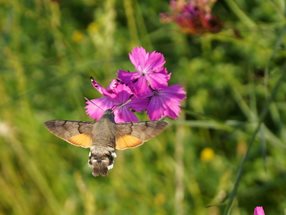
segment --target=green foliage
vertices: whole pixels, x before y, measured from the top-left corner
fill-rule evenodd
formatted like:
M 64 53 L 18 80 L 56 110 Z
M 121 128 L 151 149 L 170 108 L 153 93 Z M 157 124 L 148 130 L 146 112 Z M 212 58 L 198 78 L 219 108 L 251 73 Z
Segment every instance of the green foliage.
M 220 1 L 215 5 L 214 12 L 220 15 L 225 27 L 220 33 L 195 36 L 183 34 L 175 24 L 161 24 L 159 14 L 168 10 L 167 1 L 148 1 L 116 0 L 96 1 L 40 0 L 34 1 L 0 0 L 0 139 L 0 214 L 179 214 L 227 214 L 228 206 L 232 208 L 231 214 L 252 214 L 255 206 L 263 205 L 267 214 L 284 214 L 286 209 L 285 183 L 286 173 L 285 145 L 286 141 L 286 101 L 286 83 L 279 81 L 285 72 L 286 37 L 285 0 L 266 1 L 228 0 Z M 84 108 L 84 97 L 92 98 L 99 96 L 90 85 L 89 77 L 93 76 L 105 86 L 115 77 L 117 69 L 133 69 L 128 59 L 128 52 L 135 46 L 144 46 L 148 51 L 157 50 L 165 55 L 173 83 L 180 83 L 187 89 L 187 96 L 180 119 L 170 122 L 171 126 L 162 135 L 139 148 L 119 153 L 114 168 L 106 178 L 93 178 L 87 164 L 88 151 L 71 146 L 49 134 L 43 125 L 44 121 L 55 118 L 62 119 L 88 120 Z M 243 164 L 240 163 L 248 150 L 247 158 Z M 238 170 L 243 170 L 241 176 L 237 177 Z M 234 189 L 236 183 L 239 187 Z

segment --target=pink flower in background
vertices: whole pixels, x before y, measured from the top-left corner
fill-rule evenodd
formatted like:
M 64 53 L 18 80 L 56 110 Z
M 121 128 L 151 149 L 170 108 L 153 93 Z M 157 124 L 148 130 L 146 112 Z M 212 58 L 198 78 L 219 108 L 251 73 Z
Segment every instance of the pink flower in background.
M 187 96 L 182 86 L 177 85 L 167 86 L 171 76 L 164 67 L 165 61 L 163 54 L 154 51 L 150 53 L 146 52 L 144 48 L 138 47 L 133 49 L 129 56 L 130 60 L 135 67 L 136 71 L 134 72 L 127 72 L 120 69 L 118 73 L 118 79 L 114 79 L 107 88 L 103 87 L 93 79 L 91 79 L 92 85 L 103 97 L 86 101 L 86 111 L 89 116 L 95 120 L 99 120 L 107 109 L 112 109 L 115 116 L 115 122 L 136 122 L 138 120 L 134 112 L 139 112 L 146 111 L 151 120 L 158 120 L 164 117 L 169 117 L 173 119 L 178 118 L 180 111 L 180 105 L 182 101 Z
M 122 70 L 118 70 L 118 78 L 124 83 L 129 85 L 133 88 L 135 95 L 146 95 L 150 91 L 149 86 L 153 89 L 157 89 L 161 87 L 164 87 L 168 85 L 168 81 L 170 78 L 166 68 L 164 68 L 165 60 L 164 56 L 160 53 L 154 51 L 150 53 L 146 52 L 144 48 L 138 47 L 133 49 L 129 55 L 130 60 L 136 69 L 135 72 L 129 72 Z
M 183 0 L 170 0 L 170 14 L 165 13 L 161 14 L 161 20 L 166 23 L 174 22 L 180 26 L 183 32 L 196 35 L 206 33 L 206 32 L 215 33 L 219 32 L 222 28 L 222 22 L 215 16 L 211 14 L 211 9 L 216 0 L 189 0 L 187 3 Z
M 256 207 L 255 207 L 254 211 L 254 215 L 265 215 L 264 211 L 262 206 L 258 206 Z

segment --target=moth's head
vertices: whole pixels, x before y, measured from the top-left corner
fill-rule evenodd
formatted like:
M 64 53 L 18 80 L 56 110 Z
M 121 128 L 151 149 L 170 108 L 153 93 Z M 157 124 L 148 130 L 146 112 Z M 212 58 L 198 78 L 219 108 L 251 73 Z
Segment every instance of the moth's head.
M 114 111 L 111 109 L 107 109 L 106 111 L 105 109 L 104 115 L 101 117 L 107 119 L 113 122 L 114 122 Z
M 116 156 L 115 152 L 106 151 L 108 152 L 95 151 L 91 150 L 89 156 L 89 162 L 88 160 L 89 165 L 92 169 L 92 173 L 95 177 L 100 175 L 102 176 L 106 176 L 109 170 L 113 168 L 114 160 Z
M 109 115 L 113 114 L 113 110 L 111 109 L 107 109 L 106 111 L 105 109 L 105 114 L 108 115 Z

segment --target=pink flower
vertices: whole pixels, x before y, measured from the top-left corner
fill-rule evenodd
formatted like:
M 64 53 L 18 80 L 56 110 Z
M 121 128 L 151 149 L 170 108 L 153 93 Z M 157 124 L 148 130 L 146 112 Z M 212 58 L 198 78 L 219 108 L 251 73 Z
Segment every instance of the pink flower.
M 215 0 L 190 0 L 186 3 L 185 1 L 180 1 L 170 0 L 170 7 L 171 13 L 167 14 L 165 13 L 161 14 L 161 20 L 166 23 L 174 22 L 181 27 L 182 31 L 186 33 L 198 35 L 208 32 L 215 33 L 219 32 L 222 28 L 222 23 L 216 16 L 212 15 L 211 10 L 212 5 L 214 4 Z
M 129 72 L 122 70 L 118 70 L 118 78 L 124 83 L 130 86 L 133 90 L 135 94 L 140 96 L 148 94 L 150 91 L 149 86 L 153 89 L 157 89 L 168 85 L 168 81 L 170 77 L 165 67 L 164 69 L 165 60 L 164 56 L 160 53 L 154 51 L 150 53 L 146 52 L 144 48 L 138 47 L 133 49 L 129 55 L 130 60 L 134 66 L 136 70 L 135 72 Z
M 150 119 L 152 120 L 156 120 L 160 119 L 164 117 L 169 117 L 173 119 L 177 118 L 180 112 L 180 104 L 182 100 L 186 98 L 186 93 L 182 87 L 178 85 L 171 85 L 173 86 L 168 86 L 164 88 L 162 88 L 158 90 L 154 90 L 151 94 L 152 94 L 150 97 L 150 101 L 147 108 L 147 113 Z
M 256 207 L 255 207 L 254 211 L 254 215 L 265 215 L 264 211 L 262 206 L 258 206 Z
M 103 95 L 103 97 L 97 99 L 87 100 L 86 105 L 86 111 L 89 116 L 95 120 L 99 120 L 107 109 L 113 109 L 115 117 L 115 122 L 137 122 L 138 120 L 133 111 L 141 111 L 144 107 L 144 101 L 146 104 L 146 100 L 137 101 L 139 99 L 133 98 L 133 94 L 134 94 L 128 86 L 117 81 L 118 80 L 113 80 L 109 86 L 105 89 L 100 85 L 93 79 L 91 81 L 93 86 L 97 91 Z
M 115 116 L 115 122 L 136 122 L 138 120 L 134 112 L 146 111 L 151 120 L 157 120 L 165 117 L 169 117 L 173 119 L 177 118 L 180 112 L 180 104 L 187 95 L 182 86 L 176 85 L 168 86 L 168 82 L 170 78 L 170 74 L 164 66 L 165 62 L 164 56 L 160 53 L 156 52 L 147 53 L 144 48 L 140 47 L 138 48 L 134 48 L 129 55 L 130 60 L 136 68 L 136 72 L 127 72 L 120 69 L 118 73 L 118 79 L 113 80 L 110 85 L 106 88 L 103 87 L 93 79 L 91 79 L 92 85 L 103 97 L 86 101 L 86 111 L 89 116 L 94 119 L 99 120 L 107 109 L 112 109 Z

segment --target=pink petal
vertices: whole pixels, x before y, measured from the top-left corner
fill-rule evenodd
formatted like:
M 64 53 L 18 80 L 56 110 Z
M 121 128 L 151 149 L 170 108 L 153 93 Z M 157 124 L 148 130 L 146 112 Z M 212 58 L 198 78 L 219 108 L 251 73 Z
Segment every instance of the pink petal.
M 143 97 L 139 96 L 141 97 L 133 97 L 131 103 L 130 101 L 129 107 L 137 112 L 139 112 L 144 111 L 147 107 L 149 103 L 149 100 L 151 100 L 147 97 Z
M 93 99 L 86 102 L 86 112 L 92 119 L 99 120 L 103 115 L 105 110 L 110 109 L 114 106 L 114 104 L 110 98 L 107 97 L 103 97 L 98 99 Z
M 154 71 L 162 69 L 165 63 L 165 59 L 163 55 L 161 53 L 154 51 L 150 53 L 146 52 L 146 50 L 145 49 L 141 47 L 136 47 L 138 48 L 134 48 L 129 55 L 130 60 L 138 72 L 145 74 L 147 74 Z
M 123 104 L 129 100 L 133 94 L 133 93 L 129 87 L 127 85 L 123 84 L 119 84 L 115 90 L 114 91 L 114 92 L 116 95 L 115 99 L 114 97 L 114 102 L 118 104 L 118 105 L 122 105 Z
M 254 215 L 265 215 L 264 211 L 262 206 L 257 206 L 254 210 Z
M 143 76 L 141 76 L 136 82 L 131 85 L 130 86 L 137 97 L 138 96 L 144 96 L 150 93 L 150 89 L 147 81 L 145 77 Z
M 141 76 L 140 73 L 136 72 L 129 72 L 122 70 L 118 70 L 118 79 L 124 83 L 128 85 L 129 83 L 138 78 Z
M 123 108 L 118 108 L 114 110 L 115 120 L 116 123 L 131 122 L 138 122 L 138 120 L 136 116 L 132 111 L 125 107 L 121 107 Z
M 168 96 L 172 95 L 173 98 L 177 98 L 177 99 L 181 100 L 186 98 L 186 93 L 183 87 L 179 85 L 174 85 L 167 87 L 161 90 L 160 93 L 164 95 L 164 96 Z
M 170 80 L 171 74 L 172 73 L 168 73 L 168 70 L 164 67 L 161 68 L 156 70 L 153 72 L 157 72 L 161 73 L 169 75 L 168 76 L 168 80 Z
M 164 115 L 164 109 L 162 104 L 163 104 L 160 97 L 158 96 L 153 96 L 151 99 L 149 104 L 147 108 L 147 113 L 148 115 L 151 120 L 157 120 L 161 119 Z
M 168 85 L 169 75 L 164 73 L 160 73 L 159 72 L 155 73 L 148 73 L 150 74 L 146 75 L 146 78 L 148 82 L 152 88 L 153 89 L 159 89 L 167 86 Z
M 163 55 L 161 53 L 154 51 L 152 52 L 151 52 L 146 62 L 145 61 L 144 71 L 147 73 L 158 70 L 161 70 L 163 67 L 165 63 L 165 59 Z
M 107 90 L 114 91 L 120 83 L 117 79 L 113 79 L 109 85 L 107 89 Z
M 141 47 L 137 47 L 133 49 L 129 55 L 129 58 L 132 63 L 136 69 L 137 71 L 142 72 L 145 67 L 145 64 L 149 56 L 149 55 L 145 50 L 145 49 Z
M 100 94 L 104 95 L 105 91 L 105 87 L 104 89 L 97 81 L 92 78 L 91 77 L 91 83 L 92 85 Z
M 114 97 L 113 90 L 114 87 L 116 87 L 117 81 L 118 80 L 113 80 L 107 89 L 106 89 L 99 84 L 95 79 L 91 78 L 91 83 L 94 88 L 101 94 L 105 96 Z
M 171 117 L 169 118 L 175 119 L 179 116 L 180 110 L 180 104 L 183 99 L 185 99 L 186 95 L 186 93 L 183 88 L 179 85 L 173 85 L 169 87 L 167 87 L 165 88 L 160 91 L 160 94 L 165 101 L 164 100 L 165 110 L 165 115 Z
M 181 109 L 180 108 L 180 103 L 178 101 L 170 99 L 170 100 L 166 102 L 165 107 L 164 116 L 167 116 L 173 119 L 176 119 L 179 115 Z

